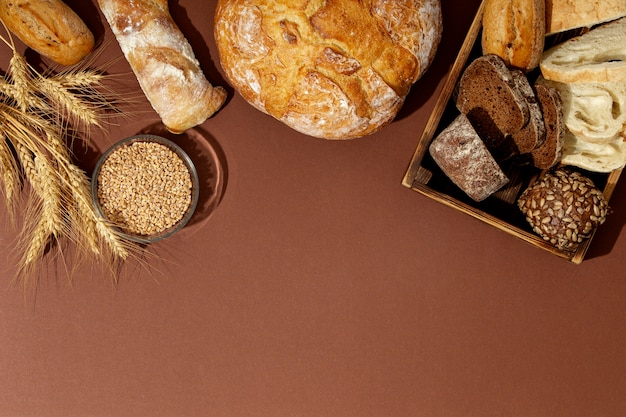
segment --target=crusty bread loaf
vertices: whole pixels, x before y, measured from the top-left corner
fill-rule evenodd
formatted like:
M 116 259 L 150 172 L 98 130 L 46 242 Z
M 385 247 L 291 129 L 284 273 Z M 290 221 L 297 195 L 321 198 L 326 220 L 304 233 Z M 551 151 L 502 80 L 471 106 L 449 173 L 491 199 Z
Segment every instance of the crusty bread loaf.
M 536 81 L 536 85 L 541 84 L 548 85 L 558 90 L 563 103 L 563 109 L 565 124 L 572 133 L 591 143 L 607 143 L 624 136 L 626 121 L 626 82 L 584 83 L 563 83 L 547 80 L 540 76 Z
M 60 0 L 0 0 L 0 18 L 7 28 L 21 40 L 27 46 L 44 56 L 62 65 L 72 65 L 78 63 L 94 49 L 94 37 L 92 33 L 79 16 L 68 6 Z
M 563 152 L 565 131 L 566 131 L 563 114 L 561 98 L 557 89 L 546 85 L 539 84 L 535 86 L 536 95 L 543 115 L 545 130 L 545 140 L 537 147 L 531 151 L 532 162 L 535 167 L 542 169 L 548 169 L 556 165 L 561 161 Z
M 579 28 L 590 27 L 626 16 L 626 1 L 622 0 L 591 0 L 587 1 L 575 0 L 545 0 L 546 4 L 546 35 L 557 33 Z
M 626 160 L 626 143 L 623 139 L 617 140 L 602 144 L 588 142 L 566 130 L 565 135 L 563 153 L 561 163 L 565 165 L 569 165 L 581 168 L 593 172 L 608 173 L 615 170 L 624 168 Z
M 433 159 L 447 177 L 470 197 L 477 202 L 482 201 L 507 184 L 509 180 L 494 159 L 482 140 L 478 135 L 465 115 L 460 114 L 432 141 L 429 147 L 429 152 Z
M 166 0 L 98 0 L 99 5 L 109 24 L 125 56 L 136 76 L 143 91 L 165 126 L 173 133 L 180 133 L 203 122 L 221 108 L 226 98 L 226 91 L 221 87 L 213 87 L 206 78 L 195 56 L 191 46 L 171 17 Z
M 585 82 L 626 82 L 626 18 L 622 18 L 597 27 L 583 34 L 556 45 L 544 52 L 540 65 L 542 75 L 547 79 L 566 83 Z
M 552 81 L 539 77 L 536 82 L 536 88 L 545 85 L 558 91 L 562 101 L 564 123 L 566 128 L 563 153 L 561 163 L 576 166 L 590 171 L 601 172 L 609 172 L 623 167 L 626 162 L 626 144 L 623 139 L 626 135 L 626 82 L 588 83 L 561 83 Z
M 351 0 L 332 0 L 317 2 L 265 0 L 219 0 L 215 16 L 215 35 L 222 67 L 229 81 L 242 97 L 255 107 L 304 134 L 327 139 L 350 139 L 373 133 L 394 119 L 413 83 L 422 76 L 432 62 L 442 34 L 442 14 L 439 0 L 411 0 L 358 2 Z
M 539 64 L 544 49 L 546 21 L 545 16 L 545 0 L 486 0 L 482 22 L 482 37 L 481 42 L 483 55 L 495 54 L 501 57 L 509 67 L 513 67 L 528 72 L 536 68 Z
M 466 115 L 488 148 L 494 148 L 500 145 L 506 137 L 519 131 L 527 124 L 529 113 L 527 102 L 519 90 L 511 72 L 500 57 L 492 54 L 479 57 L 473 60 L 464 71 L 458 84 L 458 93 L 456 99 L 456 105 L 460 112 Z

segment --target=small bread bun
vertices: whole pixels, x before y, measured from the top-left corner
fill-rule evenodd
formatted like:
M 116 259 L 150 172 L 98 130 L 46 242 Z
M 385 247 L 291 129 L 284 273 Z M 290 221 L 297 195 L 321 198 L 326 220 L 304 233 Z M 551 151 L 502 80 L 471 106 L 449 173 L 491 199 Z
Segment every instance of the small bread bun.
M 528 73 L 539 65 L 545 42 L 545 0 L 486 0 L 483 17 L 482 50 L 484 55 L 495 54 L 501 57 L 509 67 L 517 68 Z
M 442 16 L 440 0 L 374 0 L 367 2 L 348 0 L 331 0 L 320 2 L 261 0 L 219 0 L 215 16 L 215 36 L 222 67 L 231 85 L 250 104 L 304 134 L 327 139 L 350 139 L 373 133 L 394 119 L 413 83 L 422 76 L 432 62 L 442 34 Z
M 609 207 L 603 194 L 590 179 L 577 172 L 561 168 L 546 174 L 523 192 L 518 201 L 518 206 L 535 233 L 558 248 L 568 250 L 573 249 L 584 240 L 590 237 L 594 230 L 605 222 Z
M 37 1 L 33 0 L 0 0 L 0 18 L 11 32 L 19 38 L 26 45 L 42 55 L 62 65 L 72 65 L 78 63 L 94 49 L 94 38 L 92 33 L 78 15 L 68 6 L 60 0 Z

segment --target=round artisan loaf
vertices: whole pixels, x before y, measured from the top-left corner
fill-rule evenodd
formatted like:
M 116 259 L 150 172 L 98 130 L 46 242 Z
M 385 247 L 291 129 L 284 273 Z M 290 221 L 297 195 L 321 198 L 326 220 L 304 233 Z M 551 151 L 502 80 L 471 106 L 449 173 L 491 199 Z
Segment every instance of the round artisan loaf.
M 373 133 L 394 119 L 413 83 L 421 77 L 432 62 L 442 35 L 442 20 L 440 0 L 410 0 L 357 2 L 350 0 L 307 1 L 253 0 L 219 0 L 215 16 L 215 34 L 221 65 L 229 82 L 250 104 L 304 134 L 327 139 L 350 139 Z

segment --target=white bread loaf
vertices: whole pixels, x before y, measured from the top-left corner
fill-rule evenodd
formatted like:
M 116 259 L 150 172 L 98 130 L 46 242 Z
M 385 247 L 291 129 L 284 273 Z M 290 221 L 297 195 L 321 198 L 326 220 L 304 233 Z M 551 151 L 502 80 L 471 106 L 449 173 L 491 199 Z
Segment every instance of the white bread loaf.
M 483 55 L 494 54 L 503 59 L 507 66 L 517 68 L 525 72 L 529 72 L 538 66 L 544 49 L 546 24 L 545 15 L 545 0 L 486 0 L 482 22 L 483 28 L 481 42 Z
M 547 80 L 540 76 L 536 81 L 536 85 L 546 85 L 556 89 L 559 93 L 562 101 L 563 115 L 566 128 L 563 155 L 561 160 L 562 164 L 576 166 L 594 172 L 608 172 L 623 167 L 626 161 L 626 82 L 588 83 L 561 83 Z
M 301 133 L 327 139 L 350 139 L 373 133 L 394 119 L 413 83 L 422 76 L 432 62 L 442 34 L 442 20 L 440 0 L 410 0 L 357 2 L 352 0 L 328 0 L 324 2 L 263 0 L 219 0 L 215 17 L 215 35 L 222 67 L 230 83 L 246 101 Z
M 626 0 L 545 0 L 546 6 L 546 35 L 553 34 L 579 28 L 590 27 L 626 16 Z
M 575 166 L 593 172 L 609 173 L 614 170 L 624 168 L 626 161 L 626 143 L 625 138 L 621 137 L 614 140 L 608 143 L 600 144 L 588 142 L 566 130 L 564 147 L 561 164 Z
M 624 127 L 626 123 L 626 82 L 586 83 L 561 83 L 552 81 L 539 77 L 535 83 L 539 84 L 550 85 L 558 90 L 562 101 L 565 124 L 569 131 L 589 142 L 598 144 L 609 143 L 624 134 Z
M 566 83 L 585 82 L 613 82 L 626 81 L 626 17 L 601 25 L 583 34 L 556 45 L 544 52 L 540 65 L 542 75 L 547 79 Z
M 226 93 L 223 88 L 212 86 L 205 76 L 188 41 L 172 19 L 169 12 L 167 0 L 98 0 L 99 5 L 109 24 L 146 97 L 161 118 L 164 125 L 173 133 L 180 133 L 203 122 L 221 108 L 226 98 Z
M 79 16 L 68 6 L 60 0 L 0 0 L 0 18 L 7 28 L 21 40 L 26 45 L 42 55 L 62 65 L 74 65 L 88 55 L 94 48 L 94 38 L 92 33 Z

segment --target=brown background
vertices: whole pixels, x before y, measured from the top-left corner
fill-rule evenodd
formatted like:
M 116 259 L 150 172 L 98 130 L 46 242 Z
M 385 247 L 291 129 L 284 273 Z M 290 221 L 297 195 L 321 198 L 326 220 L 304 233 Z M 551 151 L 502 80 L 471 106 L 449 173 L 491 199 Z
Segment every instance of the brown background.
M 229 103 L 201 128 L 220 154 L 226 180 L 220 204 L 202 220 L 174 237 L 151 247 L 151 268 L 132 261 L 122 270 L 118 286 L 96 268 L 83 267 L 74 273 L 71 287 L 60 263 L 51 261 L 40 277 L 36 293 L 24 297 L 20 287 L 11 284 L 18 255 L 14 250 L 15 233 L 5 220 L 0 236 L 0 249 L 5 255 L 0 296 L 0 416 L 226 416 L 317 416 L 427 416 L 431 417 L 480 416 L 626 416 L 626 272 L 624 267 L 626 187 L 620 182 L 612 202 L 613 214 L 597 234 L 585 262 L 577 267 L 403 187 L 400 183 L 436 98 L 479 2 L 444 0 L 444 38 L 434 65 L 414 87 L 398 119 L 378 134 L 349 142 L 330 142 L 302 136 L 250 107 L 231 89 Z M 171 12 L 190 40 L 211 82 L 224 85 L 212 36 L 214 1 L 172 0 Z M 99 150 L 158 121 L 154 114 L 148 111 L 94 139 Z M 106 25 L 92 2 L 69 1 L 99 37 L 111 40 Z M 121 56 L 116 42 L 105 42 L 105 59 Z M 124 60 L 113 66 L 118 71 L 128 71 Z M 9 50 L 2 48 L 4 70 Z

